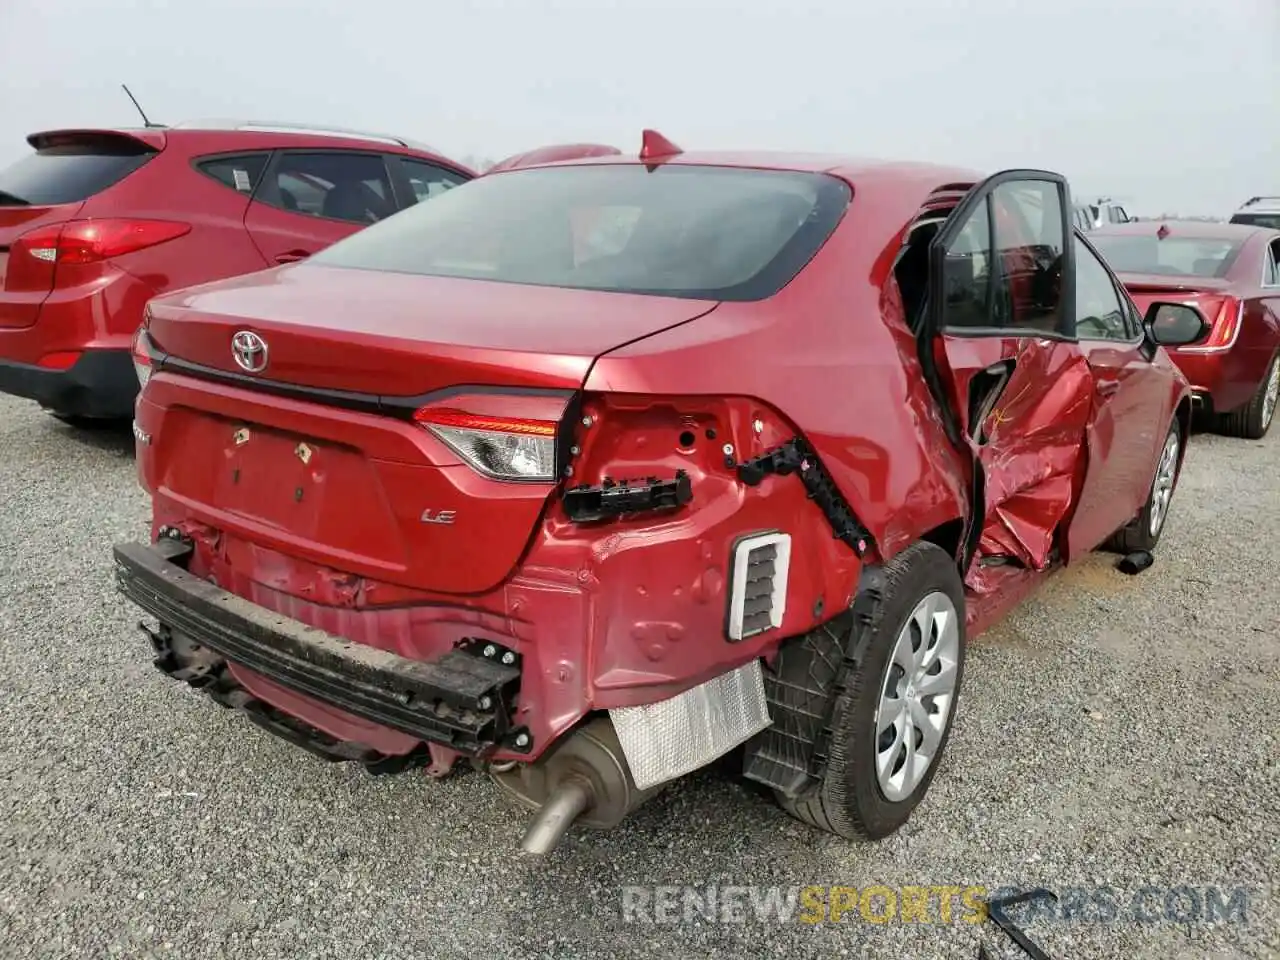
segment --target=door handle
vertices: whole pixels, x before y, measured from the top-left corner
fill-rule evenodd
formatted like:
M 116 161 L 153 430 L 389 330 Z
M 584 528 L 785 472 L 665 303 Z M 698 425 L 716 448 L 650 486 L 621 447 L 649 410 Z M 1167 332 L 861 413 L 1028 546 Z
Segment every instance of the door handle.
M 279 264 L 284 264 L 296 262 L 305 259 L 310 255 L 310 251 L 298 249 L 278 254 L 274 258 L 275 262 Z

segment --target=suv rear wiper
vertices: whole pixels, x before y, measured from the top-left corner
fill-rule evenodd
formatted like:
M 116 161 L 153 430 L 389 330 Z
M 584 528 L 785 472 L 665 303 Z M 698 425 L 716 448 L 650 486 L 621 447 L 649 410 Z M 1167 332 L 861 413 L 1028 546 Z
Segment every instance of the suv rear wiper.
M 0 189 L 0 205 L 6 205 L 23 206 L 30 205 L 30 201 L 6 191 Z

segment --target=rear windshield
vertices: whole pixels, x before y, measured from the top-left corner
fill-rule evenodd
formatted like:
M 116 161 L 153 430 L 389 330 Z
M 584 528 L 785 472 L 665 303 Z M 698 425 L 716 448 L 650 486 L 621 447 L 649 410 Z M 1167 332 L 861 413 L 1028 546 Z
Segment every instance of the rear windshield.
M 1099 235 L 1093 232 L 1089 239 L 1107 261 L 1113 270 L 1119 273 L 1138 273 L 1205 278 L 1220 278 L 1225 277 L 1239 251 L 1242 241 L 1231 239 L 1179 237 L 1160 239 L 1155 235 Z
M 1266 213 L 1238 214 L 1232 216 L 1230 223 L 1257 226 L 1272 229 L 1280 230 L 1280 213 Z
M 45 205 L 78 203 L 112 185 L 141 166 L 156 153 L 153 149 L 134 141 L 114 140 L 66 143 L 43 148 L 0 171 L 0 205 Z
M 527 169 L 481 177 L 369 227 L 312 257 L 311 262 L 361 269 L 607 291 L 722 300 L 757 300 L 771 295 L 792 279 L 828 238 L 852 198 L 847 184 L 829 175 L 665 164 L 651 171 L 640 163 Z

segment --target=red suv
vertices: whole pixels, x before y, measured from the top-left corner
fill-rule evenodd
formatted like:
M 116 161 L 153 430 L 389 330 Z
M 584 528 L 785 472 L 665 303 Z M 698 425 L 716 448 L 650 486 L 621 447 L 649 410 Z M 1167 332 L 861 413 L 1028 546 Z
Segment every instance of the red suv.
M 131 417 L 138 384 L 129 356 L 129 345 L 148 300 L 159 293 L 262 269 L 303 258 L 373 222 L 475 177 L 474 171 L 424 146 L 388 136 L 278 124 L 218 122 L 138 129 L 63 130 L 35 133 L 27 138 L 34 152 L 0 172 L 0 391 L 35 400 L 63 420 Z

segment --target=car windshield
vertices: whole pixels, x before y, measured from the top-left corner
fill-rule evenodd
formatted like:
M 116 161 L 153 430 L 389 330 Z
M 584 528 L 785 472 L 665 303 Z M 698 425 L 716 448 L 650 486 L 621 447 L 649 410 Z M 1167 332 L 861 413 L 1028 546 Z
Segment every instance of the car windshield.
M 481 177 L 367 228 L 315 255 L 310 262 L 340 267 L 595 290 L 723 300 L 755 300 L 770 296 L 792 279 L 828 238 L 852 197 L 847 183 L 825 174 L 667 164 L 651 169 L 638 163 L 522 169 Z
M 1240 249 L 1240 241 L 1231 239 L 1191 237 L 1167 237 L 1161 240 L 1156 234 L 1144 235 L 1119 234 L 1103 235 L 1093 233 L 1090 240 L 1116 272 L 1152 274 L 1206 278 L 1221 278 L 1225 276 Z

